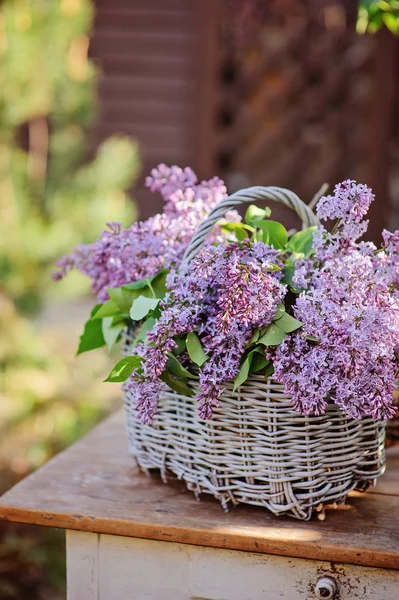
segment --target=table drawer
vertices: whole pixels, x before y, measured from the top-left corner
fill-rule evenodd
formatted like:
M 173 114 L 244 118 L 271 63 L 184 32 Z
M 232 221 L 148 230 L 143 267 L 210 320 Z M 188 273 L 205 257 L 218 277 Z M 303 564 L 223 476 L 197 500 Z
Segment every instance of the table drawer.
M 308 560 L 247 552 L 225 550 L 191 545 L 70 531 L 67 535 L 68 565 L 68 600 L 280 600 L 310 600 L 320 597 L 329 598 L 328 581 L 322 590 L 316 591 L 317 581 L 323 577 L 333 578 L 339 590 L 335 598 L 342 600 L 397 600 L 399 596 L 399 571 Z

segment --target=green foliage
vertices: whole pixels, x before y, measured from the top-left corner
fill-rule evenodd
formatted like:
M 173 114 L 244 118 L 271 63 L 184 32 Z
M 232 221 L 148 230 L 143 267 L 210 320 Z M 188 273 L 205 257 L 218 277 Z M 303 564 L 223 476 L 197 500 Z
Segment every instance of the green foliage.
M 139 368 L 141 363 L 141 357 L 137 356 L 130 356 L 122 359 L 115 365 L 110 374 L 105 381 L 108 382 L 124 382 L 131 374 L 134 370 Z
M 264 369 L 269 365 L 270 361 L 265 357 L 264 353 L 264 349 L 259 347 L 254 347 L 251 351 L 247 353 L 243 361 L 239 372 L 234 382 L 233 391 L 234 391 L 247 380 L 250 373 L 255 373 Z
M 83 355 L 78 363 L 71 362 L 76 336 L 71 307 L 64 300 L 87 288 L 85 278 L 72 275 L 66 283 L 54 284 L 49 277 L 54 260 L 77 245 L 94 241 L 109 219 L 131 222 L 134 217 L 134 208 L 127 195 L 138 169 L 137 146 L 129 139 L 115 136 L 104 142 L 93 158 L 92 149 L 86 146 L 87 131 L 95 116 L 97 71 L 87 55 L 93 10 L 92 0 L 4 0 L 0 4 L 0 384 L 1 410 L 0 435 L 0 461 L 4 472 L 0 473 L 0 492 L 87 432 L 113 408 L 110 386 L 96 383 L 110 361 L 102 352 Z M 64 563 L 60 547 L 54 552 L 43 542 L 46 559 L 40 568 L 35 547 L 35 560 L 24 559 L 23 538 L 18 538 L 13 548 L 2 534 L 3 524 L 0 531 L 0 598 L 58 598 L 57 592 L 51 588 L 56 561 Z M 111 347 L 118 325 L 105 319 L 89 321 L 79 348 L 80 353 L 106 343 Z M 34 314 L 49 302 L 65 302 L 59 309 L 55 326 L 46 322 L 47 317 L 40 317 L 40 327 Z M 43 585 L 43 596 L 35 591 L 36 572 L 38 586 Z M 7 571 L 13 564 L 16 571 Z
M 194 396 L 195 394 L 193 390 L 188 386 L 185 380 L 175 378 L 175 377 L 171 376 L 169 372 L 165 371 L 161 376 L 161 380 L 168 385 L 168 387 L 182 395 L 189 396 Z
M 374 33 L 380 29 L 384 25 L 393 33 L 398 36 L 399 32 L 399 0 L 361 0 L 359 4 L 359 8 L 357 26 L 357 32 L 362 34 L 367 32 Z
M 195 332 L 191 332 L 187 334 L 186 343 L 187 351 L 191 359 L 194 363 L 200 367 L 205 363 L 208 357 L 204 351 L 200 340 L 198 336 Z
M 132 306 L 130 310 L 130 318 L 134 321 L 140 321 L 144 318 L 158 306 L 160 300 L 156 298 L 147 298 L 141 295 L 133 301 Z
M 287 231 L 283 225 L 278 222 L 269 220 L 262 220 L 257 223 L 257 227 L 263 232 L 262 241 L 272 246 L 276 249 L 280 250 L 285 248 L 287 244 L 288 240 L 288 235 Z
M 84 326 L 84 330 L 81 336 L 77 354 L 83 353 L 107 344 L 109 352 L 120 337 L 122 331 L 134 321 L 140 322 L 140 327 L 135 339 L 135 343 L 145 339 L 146 334 L 155 322 L 156 310 L 160 301 L 166 293 L 166 278 L 169 270 L 164 269 L 152 277 L 137 281 L 119 288 L 108 288 L 110 299 L 104 303 L 96 306 L 92 311 L 89 319 Z
M 139 342 L 144 341 L 146 340 L 146 336 L 147 332 L 151 331 L 151 330 L 155 324 L 156 320 L 154 317 L 149 317 L 144 321 L 135 334 L 134 343 L 133 342 L 133 347 L 137 345 Z
M 132 298 L 138 297 L 140 295 L 148 295 L 148 297 L 158 298 L 162 298 L 166 291 L 166 279 L 169 272 L 169 269 L 164 269 L 159 272 L 153 276 L 142 280 L 136 281 L 126 285 L 122 286 L 122 290 L 127 290 L 132 291 L 137 293 Z
M 241 241 L 246 237 L 252 237 L 252 241 L 260 240 L 270 245 L 279 250 L 287 250 L 296 255 L 295 259 L 309 255 L 312 250 L 314 232 L 316 231 L 317 227 L 309 227 L 304 230 L 294 233 L 288 240 L 288 232 L 282 224 L 268 219 L 271 213 L 270 208 L 261 209 L 255 205 L 250 205 L 246 212 L 245 219 L 246 225 L 242 223 L 235 223 L 223 224 L 222 229 L 236 233 L 237 241 Z M 240 232 L 245 231 L 245 236 Z
M 245 214 L 245 222 L 250 226 L 255 227 L 258 222 L 263 220 L 271 215 L 271 208 L 267 207 L 263 209 L 260 208 L 256 205 L 250 205 L 247 210 Z
M 302 327 L 303 323 L 293 317 L 287 313 L 284 313 L 280 318 L 276 319 L 276 325 L 286 333 L 290 333 Z
M 85 139 L 88 127 L 95 116 L 96 70 L 87 55 L 93 8 L 90 0 L 18 0 L 5 0 L 0 6 L 0 277 L 4 287 L 22 310 L 32 312 L 40 307 L 44 293 L 74 294 L 73 280 L 80 289 L 83 280 L 75 275 L 66 285 L 52 286 L 49 277 L 53 262 L 56 258 L 76 245 L 93 241 L 107 220 L 132 220 L 132 207 L 125 192 L 131 185 L 138 168 L 137 146 L 126 138 L 113 137 L 103 142 L 93 159 L 85 163 L 87 152 Z
M 265 346 L 278 346 L 282 342 L 286 335 L 286 332 L 282 329 L 274 322 L 272 322 L 262 336 L 258 340 L 259 343 Z
M 316 225 L 305 229 L 301 231 L 295 233 L 290 239 L 287 245 L 290 250 L 297 255 L 307 256 L 311 252 L 313 244 L 313 238 L 314 234 L 317 229 Z
M 285 306 L 282 303 L 277 309 L 271 324 L 262 330 L 255 330 L 246 348 L 246 351 L 243 357 L 240 370 L 234 382 L 234 391 L 247 380 L 248 376 L 252 373 L 263 371 L 265 378 L 269 377 L 273 371 L 272 363 L 265 357 L 265 347 L 272 346 L 277 346 L 283 341 L 287 334 L 299 329 L 304 324 L 286 312 Z
M 91 311 L 91 318 L 85 323 L 84 330 L 81 336 L 77 352 L 77 355 L 103 346 L 106 342 L 103 334 L 102 321 L 94 318 L 103 305 L 98 305 Z
M 243 361 L 241 365 L 240 370 L 234 382 L 233 391 L 234 391 L 247 380 L 249 375 L 252 359 L 252 355 L 248 355 Z
M 126 328 L 126 320 L 122 317 L 117 316 L 115 317 L 107 317 L 102 320 L 102 332 L 104 340 L 107 346 L 108 352 L 110 352 L 117 341 L 119 340 L 123 330 Z
M 178 378 L 183 378 L 196 379 L 197 377 L 191 373 L 186 369 L 183 366 L 179 361 L 173 354 L 169 354 L 167 365 L 167 369 L 170 374 Z

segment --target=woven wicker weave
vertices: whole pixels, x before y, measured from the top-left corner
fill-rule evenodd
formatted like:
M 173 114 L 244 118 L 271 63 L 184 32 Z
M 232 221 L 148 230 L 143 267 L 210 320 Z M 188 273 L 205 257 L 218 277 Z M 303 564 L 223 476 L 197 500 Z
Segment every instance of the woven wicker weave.
M 354 489 L 364 490 L 383 473 L 385 464 L 384 442 L 385 436 L 385 423 L 366 418 L 359 420 L 348 419 L 334 403 L 329 404 L 326 414 L 318 417 L 298 415 L 293 409 L 289 399 L 284 394 L 282 385 L 258 375 L 253 375 L 234 393 L 231 384 L 226 383 L 219 408 L 215 408 L 213 418 L 207 422 L 199 418 L 195 398 L 180 395 L 168 388 L 163 391 L 159 403 L 159 411 L 152 426 L 141 424 L 135 417 L 131 395 L 125 390 L 125 403 L 130 451 L 142 469 L 159 469 L 165 482 L 169 472 L 182 479 L 195 494 L 210 493 L 220 500 L 224 508 L 240 503 L 264 506 L 277 515 L 286 514 L 304 520 L 309 519 L 315 509 L 320 510 L 325 503 L 343 503 L 348 493 Z M 253 201 L 259 197 L 277 199 L 293 207 L 307 225 L 318 223 L 310 209 L 291 192 L 277 188 L 251 188 L 227 198 L 214 209 L 195 235 L 185 257 L 186 264 L 195 256 L 213 225 L 228 209 L 243 201 Z M 129 339 L 125 350 L 129 354 Z M 197 385 L 190 382 L 195 392 Z
M 300 519 L 309 519 L 313 510 L 321 504 L 344 501 L 348 493 L 355 488 L 364 489 L 384 471 L 384 425 L 371 419 L 354 420 L 345 417 L 335 404 L 331 404 L 323 417 L 304 417 L 294 412 L 288 398 L 284 396 L 282 386 L 272 381 L 254 375 L 234 394 L 229 383 L 221 400 L 221 407 L 215 409 L 212 419 L 205 422 L 199 418 L 195 399 L 165 389 L 160 399 L 159 412 L 153 426 L 143 425 L 135 418 L 129 394 L 125 393 L 125 401 L 130 451 L 143 469 L 159 469 L 165 482 L 169 471 L 185 481 L 189 489 L 197 493 L 211 493 L 225 506 L 242 502 L 266 507 L 277 515 L 285 513 Z

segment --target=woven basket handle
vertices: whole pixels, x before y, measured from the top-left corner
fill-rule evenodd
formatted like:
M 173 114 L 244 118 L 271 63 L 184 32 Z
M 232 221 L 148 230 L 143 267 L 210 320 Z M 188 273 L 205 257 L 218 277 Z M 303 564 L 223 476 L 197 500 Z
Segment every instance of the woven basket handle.
M 244 203 L 253 202 L 261 200 L 271 200 L 279 202 L 294 210 L 298 215 L 306 227 L 314 225 L 319 225 L 319 220 L 308 205 L 307 205 L 294 193 L 287 189 L 273 186 L 269 187 L 255 186 L 238 191 L 222 200 L 218 205 L 211 210 L 207 217 L 201 224 L 194 235 L 187 249 L 183 258 L 183 265 L 189 265 L 192 260 L 200 250 L 204 244 L 207 237 L 216 223 L 229 211 Z

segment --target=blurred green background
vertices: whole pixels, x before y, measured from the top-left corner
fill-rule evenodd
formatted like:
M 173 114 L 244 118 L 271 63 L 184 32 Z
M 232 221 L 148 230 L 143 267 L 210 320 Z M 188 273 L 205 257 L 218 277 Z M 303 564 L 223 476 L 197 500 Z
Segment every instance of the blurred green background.
M 116 136 L 106 139 L 94 154 L 87 142 L 89 128 L 96 114 L 96 68 L 88 58 L 89 36 L 94 10 L 90 1 L 40 0 L 4 0 L 0 8 L 0 494 L 17 481 L 84 434 L 118 402 L 118 392 L 111 384 L 101 384 L 108 359 L 102 351 L 74 359 L 78 336 L 91 304 L 87 281 L 73 274 L 66 281 L 55 285 L 50 276 L 54 260 L 80 243 L 94 241 L 108 219 L 132 223 L 136 211 L 125 191 L 131 187 L 139 168 L 137 146 L 130 138 Z M 39 528 L 0 524 L 0 600 L 64 597 L 64 552 L 63 533 Z

